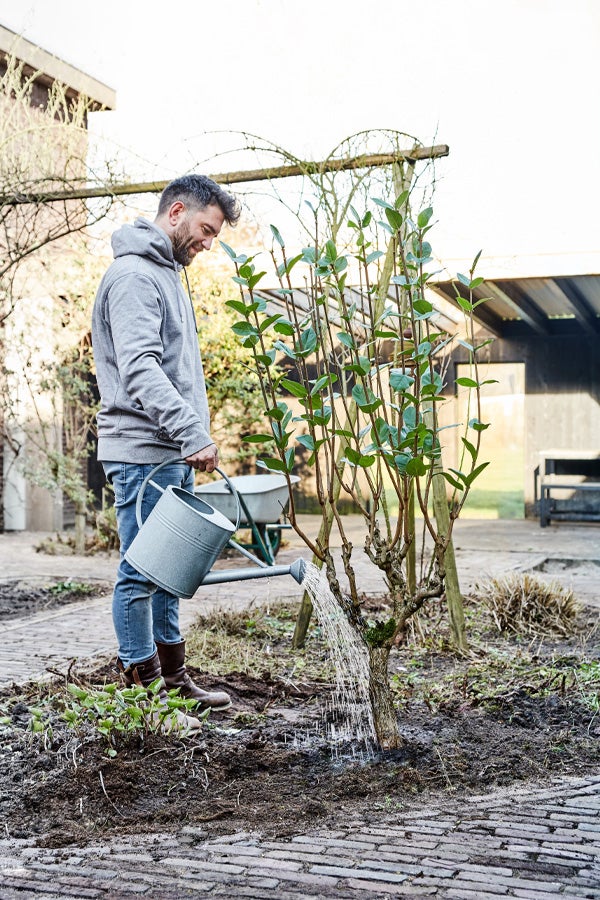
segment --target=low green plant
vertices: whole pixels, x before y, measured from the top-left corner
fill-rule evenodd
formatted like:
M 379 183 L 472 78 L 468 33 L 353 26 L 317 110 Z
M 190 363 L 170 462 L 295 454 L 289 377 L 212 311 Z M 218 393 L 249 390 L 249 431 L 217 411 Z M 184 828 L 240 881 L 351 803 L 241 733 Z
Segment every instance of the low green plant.
M 49 593 L 55 595 L 59 596 L 65 593 L 75 594 L 88 595 L 94 591 L 94 586 L 88 583 L 68 580 L 64 581 L 60 581 L 52 585 L 49 589 Z
M 117 756 L 120 740 L 137 735 L 143 738 L 152 733 L 167 733 L 179 731 L 178 714 L 191 712 L 195 701 L 182 698 L 177 690 L 170 690 L 165 698 L 161 696 L 162 679 L 158 678 L 148 687 L 137 686 L 122 688 L 110 683 L 99 689 L 87 690 L 70 683 L 67 688 L 69 696 L 65 702 L 62 717 L 69 727 L 77 731 L 85 731 L 90 727 L 105 738 L 108 744 L 107 755 L 112 757 Z M 208 710 L 199 717 L 205 721 L 210 711 Z
M 516 652 L 505 649 L 499 650 L 489 647 L 484 658 L 469 663 L 466 668 L 460 667 L 432 679 L 430 672 L 423 670 L 422 661 L 411 657 L 407 662 L 407 671 L 392 676 L 391 681 L 396 694 L 402 701 L 421 700 L 433 711 L 446 703 L 457 703 L 493 709 L 508 707 L 516 698 L 524 696 L 541 699 L 553 696 L 577 703 L 595 714 L 600 708 L 600 661 L 567 656 L 542 661 L 534 654 L 524 651 Z

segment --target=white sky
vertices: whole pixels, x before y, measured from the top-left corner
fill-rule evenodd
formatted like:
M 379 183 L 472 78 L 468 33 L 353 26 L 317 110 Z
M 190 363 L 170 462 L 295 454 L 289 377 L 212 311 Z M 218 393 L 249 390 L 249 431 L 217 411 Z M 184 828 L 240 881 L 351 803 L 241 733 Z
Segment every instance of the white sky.
M 600 116 L 598 111 L 600 40 L 600 3 L 596 0 L 427 0 L 234 0 L 158 3 L 153 0 L 19 0 L 0 0 L 0 23 L 117 89 L 117 112 L 94 115 L 92 126 L 157 166 L 152 174 L 167 178 L 185 171 L 199 158 L 200 134 L 217 130 L 247 130 L 271 139 L 306 158 L 322 158 L 344 137 L 367 128 L 393 128 L 414 134 L 425 143 L 449 143 L 451 155 L 438 163 L 434 208 L 439 225 L 430 237 L 443 260 L 473 256 L 482 247 L 488 260 L 480 274 L 600 272 Z M 228 169 L 227 157 L 215 170 L 222 171 Z

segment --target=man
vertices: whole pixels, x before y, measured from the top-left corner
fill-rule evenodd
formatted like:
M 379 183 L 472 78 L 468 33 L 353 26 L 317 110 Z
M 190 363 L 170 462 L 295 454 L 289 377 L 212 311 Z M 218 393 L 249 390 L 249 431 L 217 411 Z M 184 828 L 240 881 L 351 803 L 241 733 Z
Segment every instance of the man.
M 210 436 L 209 413 L 192 300 L 183 289 L 180 273 L 199 253 L 209 249 L 225 221 L 232 225 L 239 219 L 239 206 L 235 198 L 205 176 L 187 175 L 172 181 L 163 191 L 154 223 L 142 218 L 118 230 L 112 237 L 114 260 L 100 283 L 93 311 L 92 337 L 101 405 L 98 415 L 98 457 L 114 490 L 121 556 L 113 598 L 113 620 L 119 647 L 117 663 L 127 684 L 147 686 L 162 675 L 167 688 L 179 688 L 182 696 L 196 701 L 196 710 L 223 710 L 231 704 L 226 692 L 206 692 L 192 682 L 185 668 L 185 643 L 179 631 L 179 598 L 151 584 L 123 558 L 138 531 L 135 512 L 138 489 L 146 476 L 157 464 L 173 459 L 156 476 L 157 483 L 193 490 L 195 469 L 211 473 L 218 464 L 218 451 Z M 144 520 L 161 495 L 150 487 L 145 491 L 142 514 Z M 187 717 L 187 728 L 199 728 L 198 719 Z

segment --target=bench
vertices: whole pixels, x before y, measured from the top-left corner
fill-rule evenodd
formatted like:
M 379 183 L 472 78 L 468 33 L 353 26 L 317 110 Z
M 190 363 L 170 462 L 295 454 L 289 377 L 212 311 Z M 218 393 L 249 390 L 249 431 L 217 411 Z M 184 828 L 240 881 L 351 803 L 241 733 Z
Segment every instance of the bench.
M 554 476 L 540 481 L 540 524 L 542 528 L 548 526 L 551 519 L 559 519 L 577 521 L 600 521 L 600 512 L 586 511 L 580 511 L 576 509 L 556 510 L 552 498 L 552 492 L 564 490 L 581 491 L 600 491 L 600 482 L 591 481 L 579 482 L 558 481 Z

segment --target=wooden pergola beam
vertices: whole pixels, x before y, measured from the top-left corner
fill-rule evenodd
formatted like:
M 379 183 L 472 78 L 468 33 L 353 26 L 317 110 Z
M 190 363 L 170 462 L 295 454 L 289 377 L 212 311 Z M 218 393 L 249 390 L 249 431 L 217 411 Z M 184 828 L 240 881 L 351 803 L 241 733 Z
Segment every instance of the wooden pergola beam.
M 444 157 L 450 153 L 448 145 L 441 144 L 428 147 L 415 147 L 410 150 L 392 153 L 364 155 L 340 159 L 328 159 L 321 161 L 308 161 L 297 164 L 289 164 L 268 168 L 248 170 L 210 175 L 215 182 L 226 185 L 332 172 L 386 166 L 403 160 L 412 163 L 422 160 Z M 16 194 L 12 196 L 0 196 L 0 205 L 16 206 L 31 203 L 39 203 L 120 196 L 147 193 L 160 193 L 171 181 L 167 180 L 116 185 L 109 187 L 84 187 L 74 190 Z

